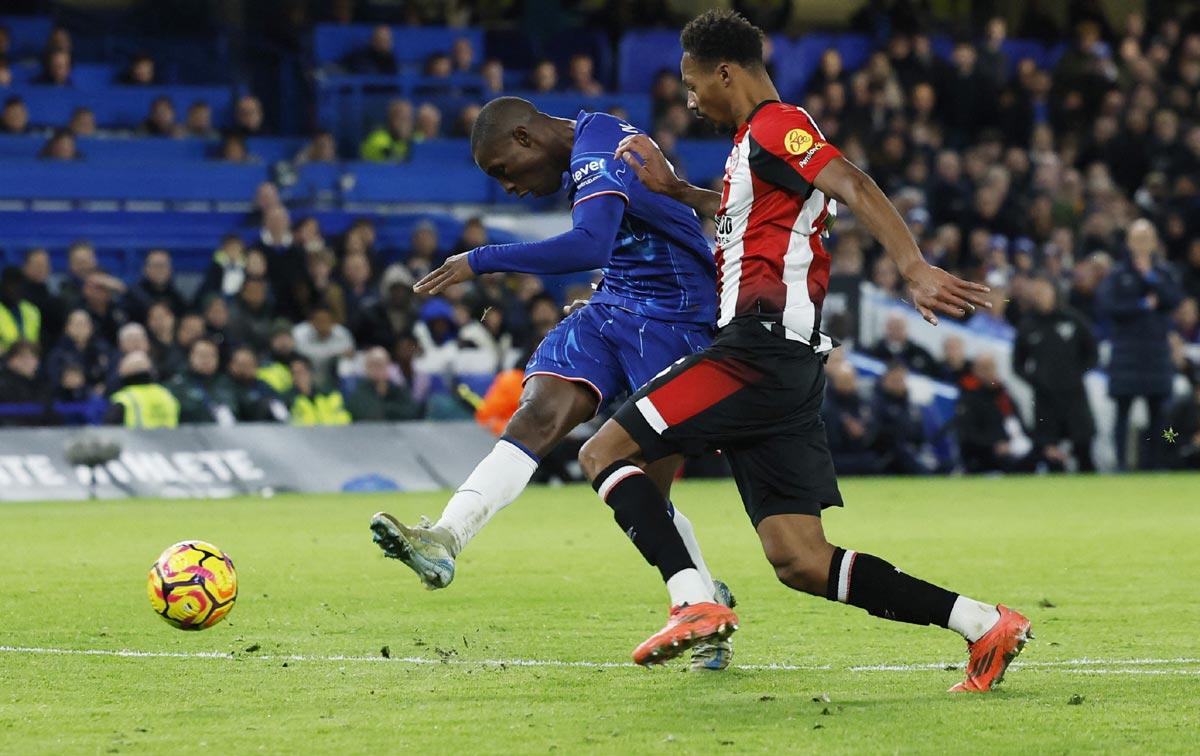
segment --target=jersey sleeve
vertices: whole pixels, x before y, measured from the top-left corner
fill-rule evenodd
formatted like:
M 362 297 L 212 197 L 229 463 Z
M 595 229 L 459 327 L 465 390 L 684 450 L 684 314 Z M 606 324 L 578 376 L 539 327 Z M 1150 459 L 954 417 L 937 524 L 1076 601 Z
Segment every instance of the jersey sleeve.
M 842 154 L 836 147 L 828 143 L 811 117 L 802 109 L 787 105 L 781 105 L 759 115 L 751 122 L 749 137 L 750 143 L 749 162 L 751 171 L 761 179 L 781 188 L 807 196 L 817 175 L 832 160 Z
M 618 195 L 628 203 L 632 173 L 624 161 L 613 158 L 620 140 L 628 134 L 621 130 L 619 121 L 615 119 L 603 119 L 592 116 L 579 129 L 571 158 L 569 180 L 573 198 L 573 206 L 593 197 L 604 195 Z M 635 130 L 628 133 L 639 133 Z

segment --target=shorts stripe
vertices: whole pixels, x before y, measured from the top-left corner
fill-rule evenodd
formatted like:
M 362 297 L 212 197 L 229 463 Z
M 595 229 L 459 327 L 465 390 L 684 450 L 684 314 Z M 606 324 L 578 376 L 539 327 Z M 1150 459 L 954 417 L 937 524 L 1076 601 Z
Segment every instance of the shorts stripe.
M 626 479 L 635 475 L 640 475 L 645 473 L 639 468 L 632 465 L 619 468 L 607 477 L 596 490 L 601 499 L 606 501 L 609 494 L 614 487 Z
M 638 404 L 646 400 L 657 410 L 664 428 L 677 425 L 703 412 L 733 394 L 745 385 L 745 376 L 739 376 L 737 366 L 727 365 L 708 359 L 702 359 L 670 379 L 661 386 L 651 391 Z
M 850 581 L 853 563 L 858 553 L 852 550 L 847 550 L 843 555 L 839 569 L 838 590 L 837 600 L 842 603 L 848 603 L 849 597 Z
M 657 409 L 650 400 L 648 396 L 637 400 L 635 405 L 645 420 L 656 433 L 660 435 L 669 427 Z

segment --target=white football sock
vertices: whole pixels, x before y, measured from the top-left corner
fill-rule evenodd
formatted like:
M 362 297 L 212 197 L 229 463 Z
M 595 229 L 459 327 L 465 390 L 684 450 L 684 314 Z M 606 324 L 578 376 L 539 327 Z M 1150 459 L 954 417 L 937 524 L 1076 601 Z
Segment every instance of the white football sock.
M 974 642 L 980 638 L 998 622 L 1000 617 L 998 610 L 993 606 L 959 595 L 951 611 L 947 627 L 959 633 L 969 642 Z
M 517 498 L 527 486 L 539 463 L 520 447 L 505 440 L 500 440 L 493 449 L 478 465 L 450 499 L 434 528 L 442 530 L 450 536 L 448 547 L 456 557 L 494 515 Z
M 670 578 L 666 583 L 670 598 L 670 602 L 673 607 L 685 604 L 693 605 L 703 603 L 709 603 L 713 601 L 710 583 L 706 583 L 697 569 L 689 568 L 680 571 Z
M 712 601 L 717 599 L 715 586 L 711 575 L 705 563 L 692 525 L 679 509 L 672 504 L 673 514 L 673 521 L 676 528 L 683 541 L 701 579 L 708 588 Z

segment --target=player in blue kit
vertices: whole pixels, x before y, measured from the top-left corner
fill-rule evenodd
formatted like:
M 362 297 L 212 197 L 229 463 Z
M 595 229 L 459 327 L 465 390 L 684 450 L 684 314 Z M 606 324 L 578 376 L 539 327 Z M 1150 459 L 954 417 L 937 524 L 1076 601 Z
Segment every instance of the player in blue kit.
M 716 315 L 715 263 L 694 211 L 681 203 L 645 189 L 631 168 L 613 156 L 621 140 L 640 131 L 622 120 L 603 113 L 580 113 L 575 121 L 549 116 L 521 98 L 503 97 L 489 102 L 481 111 L 470 136 L 474 161 L 510 194 L 544 196 L 566 189 L 572 202 L 572 230 L 541 242 L 483 246 L 450 258 L 414 286 L 419 293 L 433 295 L 477 275 L 498 272 L 557 274 L 601 269 L 603 277 L 588 305 L 574 311 L 546 337 L 527 365 L 519 407 L 498 442 L 451 498 L 438 521 L 410 527 L 381 511 L 371 519 L 374 539 L 387 555 L 410 566 L 430 590 L 446 587 L 454 577 L 455 557 L 498 511 L 512 502 L 526 486 L 544 454 L 616 396 L 637 389 L 674 362 L 709 346 Z M 689 521 L 668 503 L 674 522 L 700 573 L 698 590 L 732 606 L 727 587 L 710 577 Z M 731 657 L 728 639 L 698 645 L 693 651 L 693 668 L 724 669 Z M 646 471 L 666 497 L 682 458 L 668 457 Z

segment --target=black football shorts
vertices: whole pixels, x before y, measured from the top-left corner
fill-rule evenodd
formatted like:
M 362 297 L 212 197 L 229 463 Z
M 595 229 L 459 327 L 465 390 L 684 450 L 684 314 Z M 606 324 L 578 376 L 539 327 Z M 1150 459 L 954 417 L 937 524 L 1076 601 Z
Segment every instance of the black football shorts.
M 678 453 L 691 456 L 719 450 L 727 456 L 747 513 L 755 526 L 772 514 L 820 514 L 823 507 L 843 505 L 820 413 L 825 384 L 824 359 L 804 343 L 783 338 L 754 317 L 742 317 L 722 328 L 709 348 L 682 359 L 641 388 L 613 416 L 638 444 L 647 463 Z

